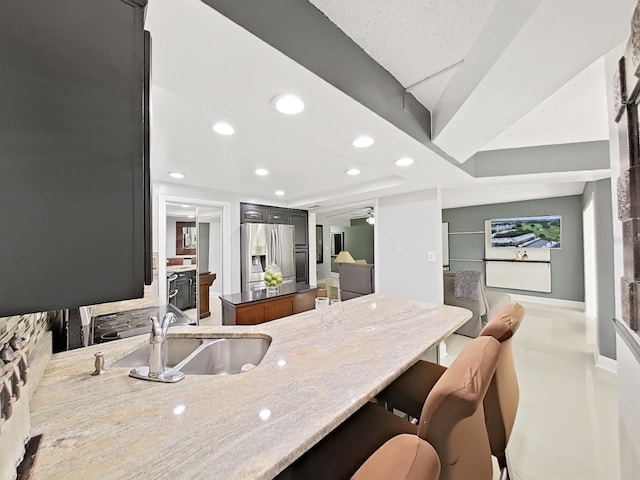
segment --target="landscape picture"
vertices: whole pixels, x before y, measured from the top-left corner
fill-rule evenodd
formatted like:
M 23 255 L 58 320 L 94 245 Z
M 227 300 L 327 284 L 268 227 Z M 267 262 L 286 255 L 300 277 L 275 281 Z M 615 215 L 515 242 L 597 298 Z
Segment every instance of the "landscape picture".
M 519 217 L 495 219 L 490 219 L 491 229 L 491 247 L 504 247 L 529 249 L 538 248 L 561 248 L 561 216 L 556 215 L 552 216 Z

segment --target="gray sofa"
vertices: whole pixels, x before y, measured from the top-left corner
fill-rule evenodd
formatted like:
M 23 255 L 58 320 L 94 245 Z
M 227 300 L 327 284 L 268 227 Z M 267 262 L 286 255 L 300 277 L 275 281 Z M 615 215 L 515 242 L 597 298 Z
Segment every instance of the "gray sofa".
M 444 271 L 443 276 L 444 298 L 444 304 L 469 309 L 473 315 L 471 319 L 455 332 L 459 334 L 474 338 L 478 336 L 484 325 L 500 308 L 512 302 L 510 295 L 503 293 L 488 291 L 485 288 L 483 276 L 477 285 L 478 290 L 477 295 L 479 300 L 472 300 L 456 297 L 455 292 L 455 284 L 456 272 Z
M 346 263 L 341 263 L 339 269 L 340 297 L 342 302 L 344 301 L 361 296 L 370 294 L 375 292 L 374 277 L 374 264 Z

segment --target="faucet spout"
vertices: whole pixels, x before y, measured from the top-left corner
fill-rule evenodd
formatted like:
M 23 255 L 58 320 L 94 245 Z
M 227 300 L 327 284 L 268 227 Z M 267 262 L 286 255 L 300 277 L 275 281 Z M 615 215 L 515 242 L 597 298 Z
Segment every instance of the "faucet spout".
M 175 322 L 176 318 L 175 314 L 168 312 L 161 322 L 154 316 L 150 319 L 152 326 L 150 337 L 149 354 L 149 376 L 156 378 L 163 374 L 166 369 L 166 351 L 165 342 L 168 329 L 171 323 Z

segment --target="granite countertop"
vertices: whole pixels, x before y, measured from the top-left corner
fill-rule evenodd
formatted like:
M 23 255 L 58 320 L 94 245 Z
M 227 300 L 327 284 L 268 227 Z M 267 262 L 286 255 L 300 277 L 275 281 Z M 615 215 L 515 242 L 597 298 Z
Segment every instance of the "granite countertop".
M 188 376 L 177 384 L 162 384 L 128 378 L 128 368 L 109 367 L 111 363 L 146 343 L 147 337 L 136 337 L 54 355 L 49 363 L 32 401 L 32 434 L 44 434 L 32 479 L 100 478 L 105 479 L 153 478 L 158 479 L 271 479 L 363 405 L 417 360 L 471 317 L 469 310 L 373 294 L 345 302 L 338 323 L 321 329 L 319 313 L 311 311 L 255 326 L 209 327 L 173 327 L 169 336 L 184 337 L 230 337 L 269 336 L 273 340 L 262 362 L 254 369 L 238 375 L 220 376 Z M 107 363 L 107 373 L 93 378 L 93 353 L 103 349 Z
M 166 267 L 167 275 L 174 273 L 184 272 L 189 271 L 195 271 L 197 267 L 195 264 L 191 264 L 193 265 L 170 265 Z
M 318 287 L 307 284 L 297 283 L 287 283 L 285 284 L 281 284 L 278 288 L 278 292 L 273 294 L 268 294 L 267 289 L 262 289 L 248 292 L 244 292 L 220 296 L 221 300 L 228 302 L 236 306 L 257 302 L 294 294 L 307 292 L 315 289 Z

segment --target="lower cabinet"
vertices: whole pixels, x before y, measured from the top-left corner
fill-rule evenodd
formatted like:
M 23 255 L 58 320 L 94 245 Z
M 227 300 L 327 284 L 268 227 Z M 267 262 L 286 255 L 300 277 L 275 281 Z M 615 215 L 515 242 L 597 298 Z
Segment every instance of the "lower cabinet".
M 178 277 L 175 283 L 178 292 L 175 298 L 175 306 L 179 309 L 184 311 L 196 307 L 196 292 L 195 269 L 194 271 L 182 272 L 178 273 Z
M 235 305 L 222 299 L 222 325 L 254 325 L 310 310 L 315 309 L 315 300 L 318 289 L 314 289 L 301 293 L 267 299 L 263 301 L 255 302 L 243 305 Z
M 296 283 L 309 283 L 309 254 L 308 249 L 296 249 L 295 252 Z

